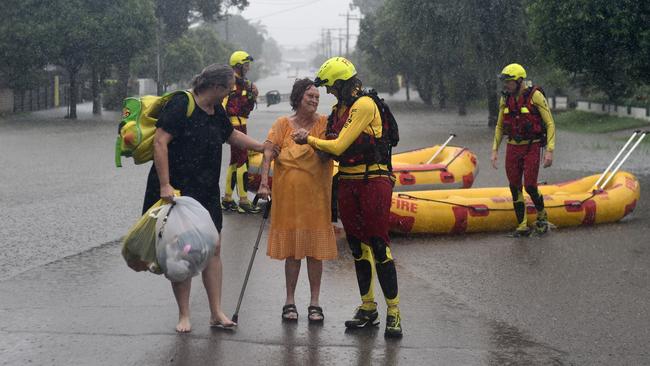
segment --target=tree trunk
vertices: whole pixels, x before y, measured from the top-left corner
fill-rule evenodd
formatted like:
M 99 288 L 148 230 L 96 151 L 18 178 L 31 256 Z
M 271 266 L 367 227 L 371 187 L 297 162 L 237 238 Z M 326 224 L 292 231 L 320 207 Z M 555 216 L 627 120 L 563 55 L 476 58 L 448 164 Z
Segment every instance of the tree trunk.
M 118 96 L 122 99 L 128 97 L 128 83 L 130 75 L 130 60 L 123 60 L 117 65 L 118 71 L 118 81 L 117 86 Z
M 70 119 L 77 119 L 77 103 L 78 93 L 77 76 L 79 68 L 72 67 L 68 69 L 70 85 L 69 86 L 70 90 L 69 95 L 69 112 L 66 117 Z
M 458 109 L 458 115 L 463 116 L 467 115 L 467 104 L 470 93 L 469 87 L 470 87 L 467 81 L 461 78 L 457 78 L 455 87 L 457 91 L 457 98 L 456 102 Z
M 461 97 L 459 101 L 458 102 L 458 115 L 463 116 L 467 115 L 467 101 L 465 97 Z
M 404 77 L 406 93 L 406 101 L 410 101 L 410 82 L 409 77 L 405 75 Z
M 91 68 L 91 74 L 92 82 L 91 86 L 92 88 L 93 110 L 93 115 L 101 115 L 102 111 L 101 102 L 101 98 L 99 78 L 99 74 L 97 71 L 97 67 L 93 65 Z
M 433 98 L 431 85 L 426 77 L 420 76 L 422 77 L 416 78 L 416 86 L 418 94 L 423 102 L 427 105 L 432 105 L 432 96 Z
M 496 91 L 497 86 L 496 81 L 492 78 L 488 78 L 485 83 L 487 100 L 488 112 L 488 127 L 495 127 L 497 122 L 498 114 L 498 105 L 499 101 L 497 92 Z
M 443 78 L 441 73 L 438 73 L 437 79 L 438 85 L 438 95 L 439 107 L 441 110 L 445 110 L 447 106 L 447 93 Z

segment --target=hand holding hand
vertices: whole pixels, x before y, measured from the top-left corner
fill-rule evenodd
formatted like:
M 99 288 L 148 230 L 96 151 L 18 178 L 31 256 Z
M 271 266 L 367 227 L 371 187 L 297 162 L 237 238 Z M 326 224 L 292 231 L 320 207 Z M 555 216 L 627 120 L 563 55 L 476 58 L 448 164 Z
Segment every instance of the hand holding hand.
M 297 144 L 306 144 L 309 133 L 307 130 L 303 129 L 298 129 L 292 133 L 292 137 Z
M 281 149 L 280 146 L 273 144 L 272 145 L 273 156 L 276 157 L 280 154 Z

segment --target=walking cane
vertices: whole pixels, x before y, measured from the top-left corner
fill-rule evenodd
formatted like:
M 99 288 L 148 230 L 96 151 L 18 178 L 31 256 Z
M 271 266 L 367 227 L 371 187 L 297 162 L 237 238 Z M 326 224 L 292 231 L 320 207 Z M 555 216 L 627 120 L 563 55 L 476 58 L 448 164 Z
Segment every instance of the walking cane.
M 436 152 L 426 163 L 427 165 L 431 163 L 443 150 L 454 137 L 456 137 L 456 134 L 453 133 L 452 132 L 447 140 Z
M 643 131 L 640 136 L 632 147 L 618 164 L 605 181 L 602 185 L 602 188 L 606 187 L 609 182 L 619 170 L 623 164 L 629 157 L 636 148 L 642 141 L 646 136 L 649 131 Z M 597 189 L 601 189 L 598 186 Z
M 236 323 L 238 322 L 238 315 L 245 291 L 255 257 L 258 250 L 259 245 L 264 228 L 270 213 L 272 203 L 270 196 L 268 202 L 264 210 L 263 217 L 257 237 L 247 270 L 242 288 L 239 297 L 235 312 L 232 317 L 232 321 Z M 257 206 L 256 205 L 260 197 L 256 196 L 253 202 L 253 206 Z
M 636 130 L 630 137 L 628 140 L 618 153 L 610 163 L 603 173 L 601 175 L 594 185 L 595 189 L 599 189 L 599 185 L 604 178 L 617 161 L 619 158 L 629 145 L 634 139 L 641 132 L 640 130 Z

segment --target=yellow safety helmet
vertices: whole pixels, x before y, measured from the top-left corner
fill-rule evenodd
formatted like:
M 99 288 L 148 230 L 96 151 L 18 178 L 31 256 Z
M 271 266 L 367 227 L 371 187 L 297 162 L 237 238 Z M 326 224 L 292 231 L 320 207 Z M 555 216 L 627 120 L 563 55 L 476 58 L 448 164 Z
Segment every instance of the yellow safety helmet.
M 347 80 L 353 77 L 357 74 L 355 67 L 350 61 L 343 57 L 333 57 L 324 62 L 317 73 L 314 83 L 316 87 L 323 86 L 333 86 L 337 80 Z
M 520 79 L 525 79 L 527 75 L 525 69 L 521 65 L 516 63 L 512 63 L 504 67 L 499 77 L 503 81 L 513 80 L 516 81 Z
M 237 65 L 246 63 L 254 61 L 253 57 L 250 56 L 247 52 L 243 51 L 239 50 L 241 51 L 236 51 L 231 55 L 229 63 L 231 67 L 237 66 Z

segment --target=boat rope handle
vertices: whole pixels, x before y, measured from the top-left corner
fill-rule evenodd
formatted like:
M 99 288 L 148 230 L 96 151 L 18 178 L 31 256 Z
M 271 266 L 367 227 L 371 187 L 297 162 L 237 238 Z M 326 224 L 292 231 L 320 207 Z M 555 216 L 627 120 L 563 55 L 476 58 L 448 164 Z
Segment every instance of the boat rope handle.
M 417 197 L 406 194 L 398 194 L 398 198 L 403 198 L 422 201 L 438 203 L 470 209 L 477 212 L 493 211 L 498 212 L 504 211 L 502 212 L 514 211 L 514 207 L 512 208 L 493 208 L 477 206 L 462 204 L 454 202 L 432 199 Z M 558 205 L 545 206 L 545 209 L 550 208 L 557 208 L 581 206 L 588 201 L 597 195 L 597 192 L 592 192 L 590 196 L 580 201 L 575 201 L 571 203 L 567 203 Z

